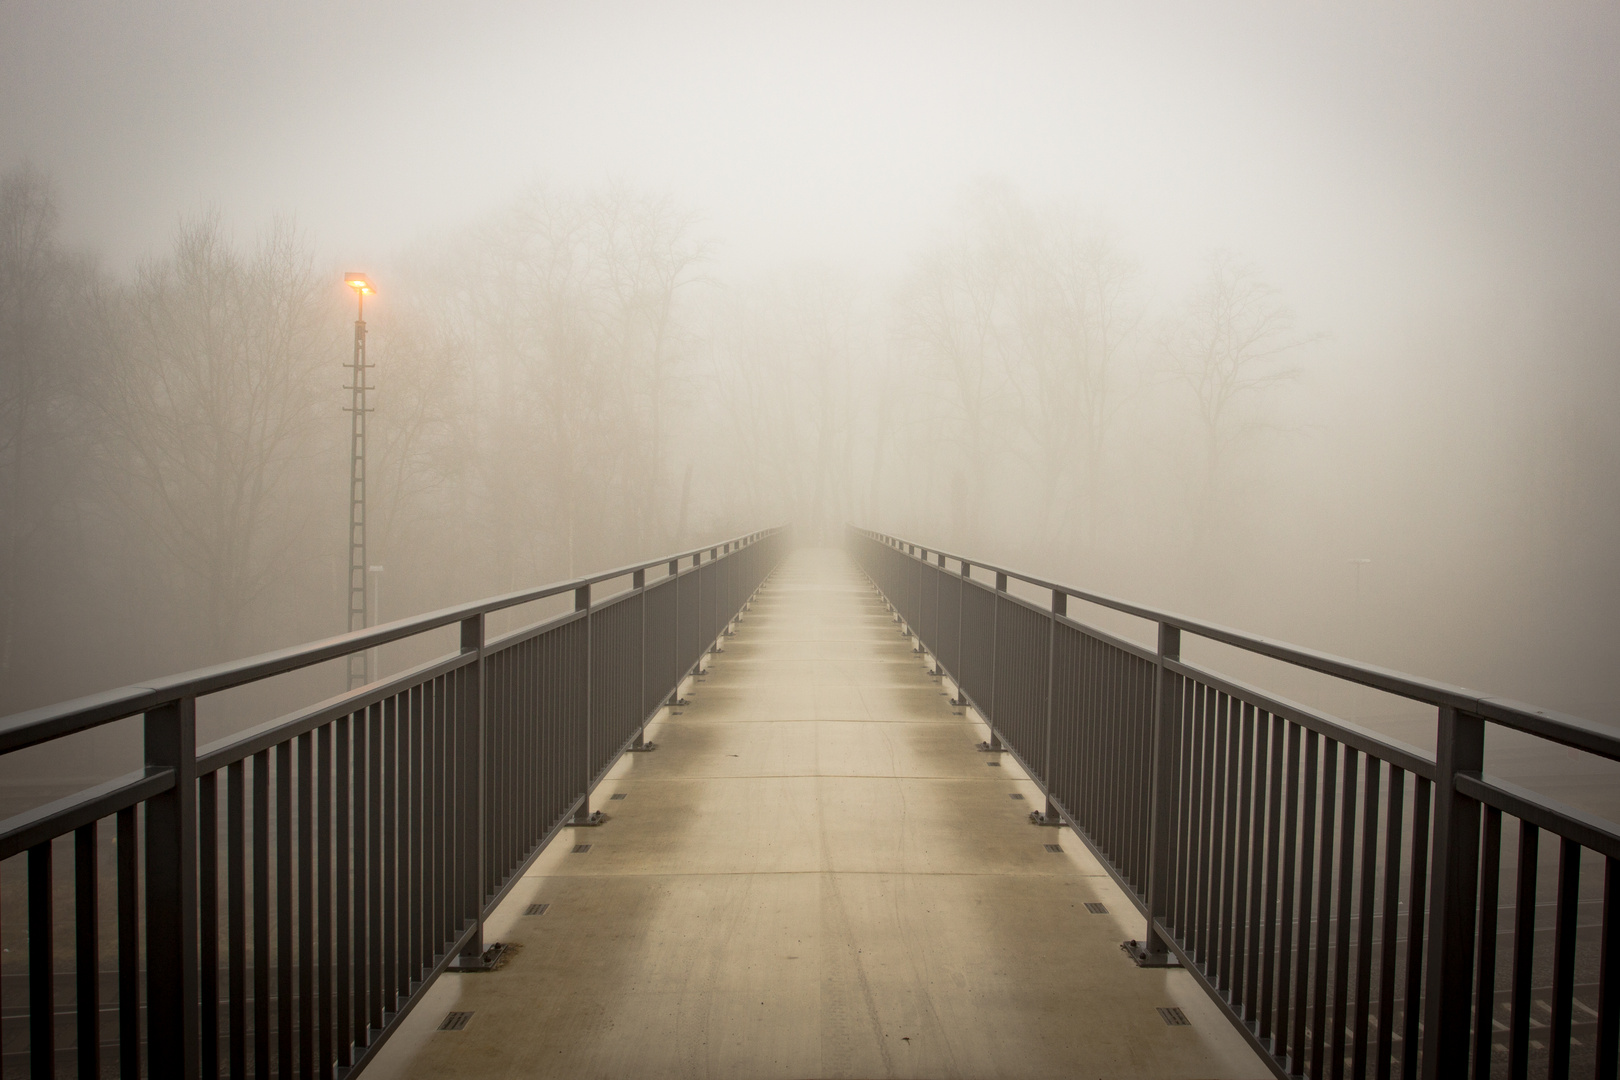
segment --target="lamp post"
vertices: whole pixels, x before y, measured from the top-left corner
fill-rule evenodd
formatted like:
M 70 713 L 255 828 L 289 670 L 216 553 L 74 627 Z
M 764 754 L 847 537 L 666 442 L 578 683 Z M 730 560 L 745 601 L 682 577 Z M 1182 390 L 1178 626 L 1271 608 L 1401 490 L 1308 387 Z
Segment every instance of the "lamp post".
M 367 384 L 366 373 L 370 365 L 366 363 L 366 325 L 364 321 L 364 299 L 376 292 L 365 274 L 351 272 L 344 275 L 344 282 L 356 292 L 357 306 L 351 374 L 351 405 L 346 408 L 351 414 L 351 501 L 349 529 L 348 628 L 351 632 L 368 626 L 368 568 L 366 552 L 366 415 L 370 411 L 366 403 Z M 361 651 L 348 656 L 348 689 L 353 689 L 370 681 L 371 665 L 369 652 Z
M 371 614 L 370 625 L 380 625 L 380 594 L 381 576 L 385 568 L 380 565 L 372 565 L 368 567 L 370 575 L 374 575 L 371 580 Z M 380 650 L 374 646 L 370 651 L 370 659 L 371 671 L 377 678 L 381 676 Z

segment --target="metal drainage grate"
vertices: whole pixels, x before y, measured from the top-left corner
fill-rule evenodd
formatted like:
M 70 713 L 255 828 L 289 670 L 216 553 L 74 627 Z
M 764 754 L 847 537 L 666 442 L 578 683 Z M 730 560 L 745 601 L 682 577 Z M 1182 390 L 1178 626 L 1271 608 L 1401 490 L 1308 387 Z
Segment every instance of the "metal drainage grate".
M 448 1013 L 437 1029 L 443 1031 L 459 1031 L 464 1030 L 474 1013 L 470 1011 L 454 1011 Z
M 610 796 L 610 800 L 624 800 L 626 797 L 626 793 L 615 793 Z
M 1060 844 L 1048 844 L 1044 845 L 1046 851 L 1050 853 L 1062 853 L 1063 850 Z
M 579 854 L 587 853 L 591 850 L 592 844 L 577 844 L 572 848 L 572 853 Z
M 1000 762 L 996 761 L 986 761 L 987 766 L 992 767 L 1000 767 Z
M 1096 902 L 1086 902 L 1084 905 L 1087 911 L 1092 914 L 1097 915 L 1107 914 L 1107 909 L 1104 904 Z
M 1180 1007 L 1158 1007 L 1157 1011 L 1166 1025 L 1171 1026 L 1191 1026 L 1191 1022 Z
M 549 903 L 535 903 L 527 906 L 524 912 L 524 916 L 539 916 L 545 914 L 549 907 Z
M 1026 797 L 1022 794 L 1016 793 L 1012 793 L 1009 797 L 1010 799 L 1019 801 L 1023 801 Z

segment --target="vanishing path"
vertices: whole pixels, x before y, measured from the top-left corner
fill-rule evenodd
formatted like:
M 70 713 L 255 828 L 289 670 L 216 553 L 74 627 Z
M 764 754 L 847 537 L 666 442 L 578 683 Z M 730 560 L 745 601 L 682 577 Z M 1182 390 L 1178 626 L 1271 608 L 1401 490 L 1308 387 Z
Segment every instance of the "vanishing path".
M 766 1078 L 879 1077 L 1262 1077 L 1270 1074 L 1184 971 L 1137 970 L 1118 944 L 1141 933 L 1141 918 L 1072 833 L 1027 823 L 1040 797 L 1011 758 L 977 751 L 986 729 L 956 712 L 853 563 L 839 550 L 800 549 L 772 577 L 704 678 L 683 691 L 692 703 L 649 728 L 657 752 L 626 755 L 592 798 L 611 818 L 603 827 L 564 830 L 487 927 L 487 938 L 522 946 L 506 967 L 487 975 L 444 975 L 367 1072 L 368 1077 Z M 450 1010 L 473 1013 L 462 1031 L 435 1030 Z M 1160 1006 L 1184 1009 L 1191 1026 L 1166 1026 Z

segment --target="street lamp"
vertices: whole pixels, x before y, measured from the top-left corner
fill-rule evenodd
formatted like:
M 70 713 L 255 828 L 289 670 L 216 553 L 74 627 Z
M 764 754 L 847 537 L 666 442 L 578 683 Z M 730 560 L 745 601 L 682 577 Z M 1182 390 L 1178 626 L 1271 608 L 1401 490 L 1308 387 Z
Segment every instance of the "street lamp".
M 348 628 L 351 632 L 368 626 L 368 567 L 366 554 L 366 414 L 370 411 L 366 402 L 367 385 L 366 372 L 371 365 L 366 363 L 366 326 L 363 315 L 365 298 L 376 291 L 365 274 L 350 271 L 344 275 L 344 283 L 356 292 L 357 314 L 351 370 L 351 405 L 346 409 L 352 413 L 351 442 L 351 506 L 349 528 L 349 573 Z M 367 651 L 348 656 L 348 685 L 351 690 L 370 681 L 371 657 Z

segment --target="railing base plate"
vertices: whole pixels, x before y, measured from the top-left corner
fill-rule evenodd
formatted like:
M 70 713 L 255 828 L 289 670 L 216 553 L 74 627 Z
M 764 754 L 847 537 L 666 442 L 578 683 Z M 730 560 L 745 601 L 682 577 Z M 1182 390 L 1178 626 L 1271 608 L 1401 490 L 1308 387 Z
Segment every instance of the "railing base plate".
M 594 811 L 586 818 L 582 819 L 577 817 L 570 819 L 568 825 L 576 827 L 591 827 L 603 825 L 609 820 L 607 815 L 601 811 Z
M 473 973 L 488 972 L 497 969 L 505 959 L 511 947 L 504 943 L 497 942 L 491 944 L 478 956 L 458 956 L 448 966 L 447 970 L 454 972 Z
M 1001 745 L 993 745 L 988 742 L 981 741 L 976 747 L 980 752 L 993 753 L 999 753 L 1004 752 L 1005 747 Z M 957 704 L 953 701 L 952 704 Z
M 1031 823 L 1038 826 L 1061 827 L 1065 824 L 1061 817 L 1055 816 L 1049 816 L 1039 811 L 1033 811 L 1028 815 Z
M 649 752 L 657 749 L 657 744 L 653 742 L 649 741 L 638 745 L 634 745 L 628 748 L 628 752 Z
M 1122 949 L 1139 968 L 1169 968 L 1181 966 L 1177 958 L 1167 951 L 1160 953 L 1149 953 L 1142 942 L 1132 939 L 1121 944 Z

